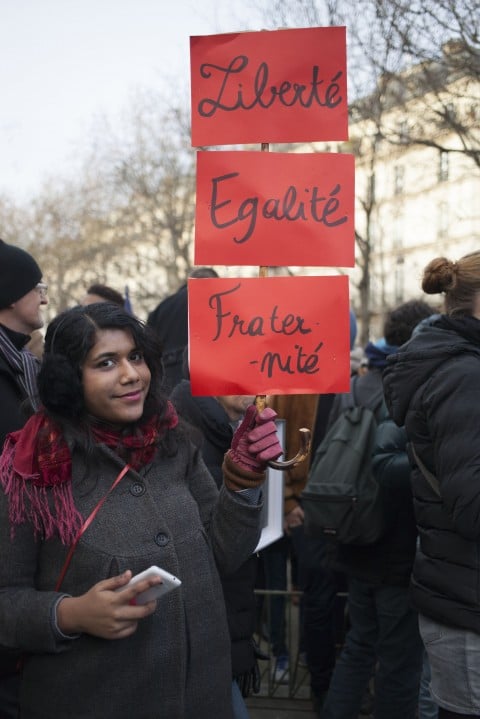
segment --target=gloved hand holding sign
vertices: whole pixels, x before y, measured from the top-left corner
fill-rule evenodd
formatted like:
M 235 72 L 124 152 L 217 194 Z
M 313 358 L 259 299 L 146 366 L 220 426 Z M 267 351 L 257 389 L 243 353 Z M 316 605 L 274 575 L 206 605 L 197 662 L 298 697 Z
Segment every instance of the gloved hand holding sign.
M 276 413 L 268 407 L 259 412 L 252 404 L 248 409 L 242 422 L 233 436 L 231 449 L 226 453 L 223 468 L 226 485 L 231 489 L 237 490 L 257 486 L 265 480 L 265 470 L 269 461 L 277 458 L 284 452 L 279 442 L 275 423 Z

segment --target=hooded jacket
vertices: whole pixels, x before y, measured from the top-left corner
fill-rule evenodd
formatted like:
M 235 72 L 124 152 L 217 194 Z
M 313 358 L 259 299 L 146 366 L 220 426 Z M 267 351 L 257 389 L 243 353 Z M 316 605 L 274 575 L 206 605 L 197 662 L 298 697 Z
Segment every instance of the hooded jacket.
M 412 480 L 415 514 L 419 532 L 420 544 L 415 560 L 412 579 L 412 599 L 419 612 L 443 624 L 480 632 L 480 335 L 480 321 L 472 317 L 453 318 L 442 315 L 432 326 L 426 326 L 389 358 L 383 377 L 386 404 L 397 426 L 405 425 L 408 438 L 422 462 L 437 477 L 441 496 L 433 489 L 418 467 L 414 466 Z

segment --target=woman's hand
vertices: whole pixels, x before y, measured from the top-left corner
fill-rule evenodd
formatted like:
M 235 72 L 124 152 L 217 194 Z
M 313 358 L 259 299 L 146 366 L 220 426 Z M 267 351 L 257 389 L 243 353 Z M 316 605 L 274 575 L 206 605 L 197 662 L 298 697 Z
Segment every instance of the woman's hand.
M 248 471 L 263 472 L 266 468 L 269 460 L 276 459 L 282 454 L 283 450 L 279 442 L 275 422 L 277 414 L 269 407 L 258 413 L 255 406 L 251 405 L 247 409 L 244 419 L 234 434 L 229 452 L 231 459 L 243 469 Z
M 246 411 L 244 419 L 234 434 L 230 450 L 225 455 L 223 466 L 223 470 L 225 485 L 233 491 L 239 491 L 243 489 L 258 486 L 266 479 L 265 471 L 270 460 L 278 458 L 283 452 L 282 448 L 279 442 L 275 423 L 276 413 L 269 407 L 258 413 L 255 405 L 250 405 Z
M 152 578 L 143 580 L 131 587 L 120 589 L 128 583 L 132 576 L 132 571 L 128 570 L 119 576 L 100 581 L 84 594 L 78 597 L 64 597 L 57 606 L 57 623 L 60 630 L 67 635 L 86 633 L 106 639 L 121 639 L 129 636 L 135 632 L 139 621 L 152 614 L 156 608 L 156 601 L 136 606 L 134 602 L 136 596 L 150 587 L 160 583 L 162 579 Z

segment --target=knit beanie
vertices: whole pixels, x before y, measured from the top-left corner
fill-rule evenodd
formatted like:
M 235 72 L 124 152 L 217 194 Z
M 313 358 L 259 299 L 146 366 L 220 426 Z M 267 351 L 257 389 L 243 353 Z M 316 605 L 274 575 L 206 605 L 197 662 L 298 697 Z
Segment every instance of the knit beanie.
M 4 309 L 21 298 L 33 289 L 42 277 L 42 273 L 38 265 L 31 255 L 22 249 L 6 243 L 0 239 L 0 309 Z

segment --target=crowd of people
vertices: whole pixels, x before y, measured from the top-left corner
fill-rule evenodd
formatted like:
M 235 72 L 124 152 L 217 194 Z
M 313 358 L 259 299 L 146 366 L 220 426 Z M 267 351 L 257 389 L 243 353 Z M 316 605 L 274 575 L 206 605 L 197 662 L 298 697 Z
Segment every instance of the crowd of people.
M 291 559 L 300 596 L 300 650 L 309 674 L 314 712 L 321 719 L 355 719 L 364 712 L 378 719 L 480 718 L 480 523 L 480 495 L 474 487 L 480 461 L 476 440 L 477 378 L 480 356 L 480 251 L 458 259 L 434 258 L 424 269 L 421 290 L 444 297 L 444 308 L 415 299 L 393 308 L 386 315 L 381 338 L 359 347 L 355 315 L 350 313 L 351 370 L 357 404 L 368 406 L 376 396 L 381 402 L 372 467 L 382 493 L 385 529 L 380 539 L 370 545 L 345 545 L 307 535 L 301 498 L 315 451 L 340 412 L 342 395 L 280 395 L 268 398 L 267 409 L 258 410 L 253 396 L 192 396 L 188 373 L 187 284 L 158 305 L 143 323 L 132 311 L 128 298 L 106 285 L 92 284 L 78 304 L 49 321 L 42 346 L 33 351 L 32 336 L 43 338 L 43 310 L 48 302 L 48 287 L 36 259 L 22 249 L 0 240 L 0 676 L 1 718 L 249 719 L 246 697 L 259 687 L 263 655 L 257 643 L 259 609 L 254 588 L 287 589 L 287 563 Z M 312 429 L 311 457 L 284 473 L 284 536 L 257 554 L 268 461 L 295 454 L 301 425 Z M 288 681 L 290 650 L 285 635 L 285 599 L 280 595 L 272 602 L 266 634 L 275 681 Z M 136 598 L 162 579 L 129 580 L 153 564 L 180 578 L 181 587 L 145 604 Z M 195 268 L 192 277 L 217 277 L 212 268 Z M 276 419 L 285 420 L 285 447 L 279 443 Z

